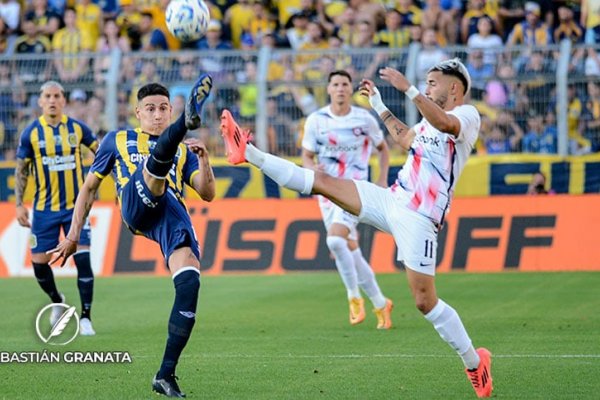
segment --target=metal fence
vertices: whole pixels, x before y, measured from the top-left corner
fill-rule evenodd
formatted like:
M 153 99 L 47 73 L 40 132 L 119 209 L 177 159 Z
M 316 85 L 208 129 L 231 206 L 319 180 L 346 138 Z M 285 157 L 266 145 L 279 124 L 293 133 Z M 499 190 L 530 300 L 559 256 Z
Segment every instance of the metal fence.
M 470 100 L 482 114 L 481 137 L 476 149 L 478 153 L 526 152 L 576 154 L 600 150 L 600 47 L 571 46 L 568 41 L 560 45 L 533 49 L 524 47 L 475 49 L 466 47 L 422 48 L 418 44 L 408 48 L 334 49 L 316 52 L 302 52 L 264 47 L 258 51 L 199 51 L 92 54 L 67 57 L 51 55 L 0 57 L 0 158 L 13 158 L 19 133 L 39 112 L 37 100 L 41 83 L 48 79 L 60 79 L 67 91 L 68 103 L 66 114 L 86 122 L 101 135 L 108 130 L 136 126 L 134 112 L 136 90 L 147 82 L 158 81 L 170 88 L 175 114 L 181 112 L 189 90 L 200 72 L 208 72 L 214 77 L 215 87 L 203 115 L 205 126 L 192 134 L 201 136 L 214 154 L 224 154 L 218 128 L 220 110 L 228 107 L 243 125 L 254 132 L 258 146 L 280 155 L 291 156 L 298 154 L 305 116 L 328 103 L 326 90 L 327 76 L 333 69 L 347 69 L 353 77 L 356 86 L 362 77 L 375 78 L 386 104 L 400 118 L 410 124 L 417 122 L 419 115 L 414 105 L 406 100 L 404 95 L 376 78 L 378 67 L 392 66 L 402 71 L 423 91 L 426 70 L 439 60 L 456 56 L 463 60 L 471 72 L 473 87 Z M 74 70 L 70 77 L 61 80 L 58 75 L 59 63 Z M 357 105 L 369 107 L 365 99 L 355 95 Z

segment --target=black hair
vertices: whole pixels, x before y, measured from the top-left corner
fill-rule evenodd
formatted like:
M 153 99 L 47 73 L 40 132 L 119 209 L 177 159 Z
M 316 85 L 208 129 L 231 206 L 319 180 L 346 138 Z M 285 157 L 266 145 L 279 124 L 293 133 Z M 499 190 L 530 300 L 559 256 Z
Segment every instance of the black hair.
M 156 95 L 161 95 L 170 98 L 170 94 L 167 88 L 161 84 L 157 83 L 150 83 L 145 85 L 140 88 L 137 94 L 137 100 L 140 101 L 146 97 Z
M 352 79 L 350 74 L 345 70 L 333 70 L 328 76 L 328 83 L 332 81 L 330 80 L 335 76 L 342 76 L 347 77 L 352 83 Z

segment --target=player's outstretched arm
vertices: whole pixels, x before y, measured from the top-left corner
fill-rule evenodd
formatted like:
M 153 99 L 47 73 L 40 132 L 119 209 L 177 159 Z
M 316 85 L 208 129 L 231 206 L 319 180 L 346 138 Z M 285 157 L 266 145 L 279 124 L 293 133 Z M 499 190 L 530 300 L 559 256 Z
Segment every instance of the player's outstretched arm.
M 448 114 L 434 102 L 419 92 L 417 88 L 412 85 L 400 71 L 390 67 L 386 67 L 379 70 L 379 74 L 380 78 L 388 82 L 398 90 L 406 94 L 415 105 L 426 120 L 434 127 L 442 132 L 458 136 L 460 132 L 460 122 L 457 117 Z
M 368 79 L 363 79 L 360 84 L 360 93 L 368 98 L 371 106 L 375 111 L 383 122 L 392 137 L 403 149 L 408 151 L 410 148 L 415 135 L 413 130 L 391 113 L 391 112 L 385 105 L 382 100 L 381 95 L 373 82 Z
M 184 142 L 193 153 L 197 155 L 199 164 L 199 173 L 194 176 L 192 182 L 192 186 L 202 199 L 209 202 L 213 200 L 216 192 L 215 185 L 215 180 L 214 173 L 210 164 L 209 155 L 205 145 L 200 139 L 193 138 L 185 140 Z
M 24 227 L 31 227 L 28 210 L 23 204 L 23 200 L 31 165 L 31 159 L 23 159 L 17 158 L 17 166 L 15 170 L 15 187 L 16 209 L 16 217 L 19 224 Z
M 81 231 L 91 209 L 96 196 L 96 193 L 101 183 L 101 179 L 93 173 L 89 173 L 77 197 L 74 208 L 70 229 L 64 240 L 60 242 L 56 248 L 47 251 L 47 255 L 54 253 L 54 257 L 49 264 L 53 264 L 61 258 L 63 258 L 61 268 L 66 262 L 67 258 L 76 252 Z

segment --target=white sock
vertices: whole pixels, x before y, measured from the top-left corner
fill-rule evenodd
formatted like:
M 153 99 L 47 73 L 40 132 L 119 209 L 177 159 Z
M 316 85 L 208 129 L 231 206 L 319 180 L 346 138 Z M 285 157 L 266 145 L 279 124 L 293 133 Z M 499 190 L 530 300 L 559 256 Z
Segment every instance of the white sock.
M 459 316 L 456 311 L 442 300 L 438 298 L 438 304 L 424 317 L 431 322 L 443 340 L 447 342 L 461 357 L 467 369 L 476 369 L 479 364 L 479 357 L 474 350 L 470 339 Z
M 326 240 L 328 247 L 334 256 L 337 269 L 347 290 L 348 299 L 361 297 L 358 286 L 357 275 L 354 265 L 354 261 L 351 253 L 348 247 L 346 239 L 338 236 L 328 236 Z
M 245 153 L 245 157 L 248 162 L 254 165 L 259 168 L 262 168 L 265 160 L 265 153 L 260 150 L 254 146 L 249 142 L 246 147 Z
M 261 151 L 248 143 L 245 154 L 246 160 L 252 164 L 260 168 L 263 173 L 271 178 L 279 185 L 304 194 L 310 194 L 314 185 L 315 174 L 313 170 L 300 167 L 292 162 Z
M 353 257 L 358 280 L 358 285 L 367 295 L 369 297 L 375 308 L 383 308 L 386 304 L 386 299 L 383 295 L 378 285 L 374 272 L 363 256 L 360 247 L 351 252 Z

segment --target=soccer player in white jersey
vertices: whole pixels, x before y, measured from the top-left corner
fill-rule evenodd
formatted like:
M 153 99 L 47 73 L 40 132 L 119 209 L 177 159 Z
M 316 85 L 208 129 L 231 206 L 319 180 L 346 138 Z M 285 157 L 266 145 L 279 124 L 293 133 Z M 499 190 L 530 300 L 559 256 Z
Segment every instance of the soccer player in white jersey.
M 306 120 L 302 145 L 302 159 L 304 167 L 323 171 L 334 177 L 351 179 L 368 180 L 369 161 L 373 147 L 378 150 L 380 169 L 377 184 L 387 188 L 387 177 L 389 169 L 389 151 L 378 123 L 374 117 L 365 109 L 352 106 L 353 87 L 350 74 L 342 69 L 329 73 L 327 90 L 330 100 L 330 104 L 312 113 Z M 364 302 L 359 287 L 365 292 L 372 302 L 377 320 L 377 329 L 388 329 L 392 327 L 391 312 L 393 303 L 382 294 L 371 267 L 365 259 L 358 244 L 357 230 L 358 218 L 335 204 L 325 197 L 318 196 L 319 203 L 327 233 L 327 245 L 335 259 L 336 266 L 346 288 L 349 304 L 349 322 L 353 325 L 363 322 L 365 318 Z
M 261 151 L 248 142 L 250 133 L 241 131 L 227 110 L 223 111 L 221 131 L 226 143 L 229 162 L 236 164 L 246 161 L 256 166 L 280 185 L 305 194 L 321 194 L 351 213 L 358 216 L 360 220 L 392 234 L 398 248 L 397 258 L 404 263 L 409 285 L 417 307 L 445 341 L 457 352 L 465 365 L 467 376 L 478 397 L 490 397 L 492 392 L 491 353 L 485 348 L 475 349 L 457 312 L 449 305 L 437 297 L 435 285 L 435 267 L 438 232 L 449 209 L 451 199 L 457 180 L 476 141 L 480 125 L 480 116 L 473 106 L 465 104 L 464 98 L 470 89 L 470 77 L 464 65 L 457 59 L 441 61 L 427 72 L 425 93 L 420 93 L 400 71 L 387 67 L 380 70 L 379 76 L 407 96 L 421 112 L 423 119 L 411 128 L 396 118 L 385 106 L 377 89 L 372 81 L 365 79 L 361 82 L 362 90 L 396 142 L 408 151 L 408 157 L 394 185 L 389 188 L 383 188 L 366 181 L 335 178 L 324 172 L 298 167 L 293 163 Z

